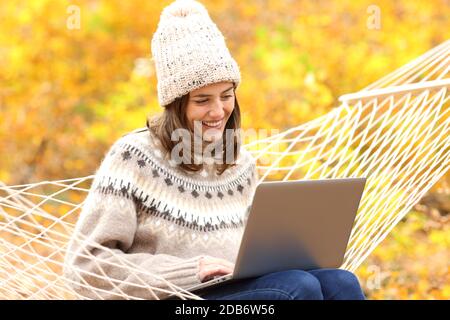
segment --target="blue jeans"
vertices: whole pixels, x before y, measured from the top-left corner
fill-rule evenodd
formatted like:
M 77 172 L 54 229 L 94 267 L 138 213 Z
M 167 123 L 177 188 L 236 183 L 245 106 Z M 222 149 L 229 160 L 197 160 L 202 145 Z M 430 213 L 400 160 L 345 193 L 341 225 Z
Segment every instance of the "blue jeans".
M 213 288 L 200 296 L 207 300 L 213 300 L 217 299 L 222 300 L 364 300 L 365 297 L 358 280 L 354 274 L 348 271 L 340 269 L 319 269 L 306 271 L 295 269 L 271 273 L 259 277 L 241 280 Z

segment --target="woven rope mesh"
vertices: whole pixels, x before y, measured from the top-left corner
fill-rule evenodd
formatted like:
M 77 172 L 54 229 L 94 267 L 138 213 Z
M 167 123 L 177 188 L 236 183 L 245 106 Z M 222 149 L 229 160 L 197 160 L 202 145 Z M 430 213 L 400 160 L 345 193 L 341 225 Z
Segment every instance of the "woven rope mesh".
M 263 139 L 253 140 L 245 146 L 258 161 L 259 181 L 358 177 L 368 177 L 342 267 L 353 272 L 422 197 L 450 168 L 449 102 L 450 41 L 446 41 L 403 67 L 358 92 L 342 96 L 338 107 L 317 119 Z M 80 275 L 78 282 L 63 276 L 63 262 L 74 227 L 93 179 L 93 175 L 74 179 L 41 182 L 23 185 L 6 185 L 0 182 L 0 299 L 69 299 L 86 298 L 73 289 L 74 285 L 93 291 L 94 298 L 101 298 L 102 289 L 90 287 Z M 122 259 L 120 255 L 104 247 L 116 257 L 114 264 L 123 268 L 139 280 L 134 285 L 154 293 L 172 293 L 183 299 L 202 299 L 165 280 Z M 120 282 L 109 277 L 106 271 L 102 270 L 94 275 L 106 279 L 114 290 L 115 298 L 130 299 L 140 299 L 122 292 Z M 149 276 L 159 279 L 161 284 L 158 288 L 149 286 L 143 279 Z M 72 273 L 77 275 L 81 270 L 72 269 Z M 92 253 L 86 252 L 86 257 L 92 257 Z

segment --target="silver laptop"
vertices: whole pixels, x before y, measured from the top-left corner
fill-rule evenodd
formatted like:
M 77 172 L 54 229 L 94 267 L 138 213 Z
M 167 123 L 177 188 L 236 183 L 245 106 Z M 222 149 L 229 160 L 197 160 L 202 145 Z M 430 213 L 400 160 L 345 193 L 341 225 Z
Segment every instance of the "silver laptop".
M 261 182 L 256 188 L 253 200 L 235 264 L 234 273 L 217 277 L 192 287 L 185 289 L 200 295 L 213 287 L 241 279 L 251 278 L 278 271 L 293 269 L 309 270 L 320 268 L 338 268 L 342 265 L 349 238 L 366 182 L 366 177 L 352 178 Z

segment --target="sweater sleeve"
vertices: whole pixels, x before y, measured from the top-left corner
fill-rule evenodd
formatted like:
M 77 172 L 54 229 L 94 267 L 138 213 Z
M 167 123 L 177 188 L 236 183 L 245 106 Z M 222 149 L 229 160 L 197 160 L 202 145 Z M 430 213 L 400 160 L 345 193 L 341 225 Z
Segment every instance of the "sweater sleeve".
M 177 287 L 184 288 L 201 283 L 198 276 L 200 256 L 185 259 L 165 254 L 137 253 L 126 253 L 132 245 L 137 228 L 137 217 L 135 200 L 124 190 L 107 190 L 111 192 L 100 192 L 101 188 L 97 188 L 100 180 L 105 174 L 129 178 L 132 186 L 132 176 L 120 164 L 122 154 L 113 146 L 106 155 L 97 171 L 90 189 L 84 203 L 72 237 L 70 241 L 64 263 L 64 275 L 76 292 L 83 297 L 94 299 L 164 299 L 174 291 L 178 291 Z

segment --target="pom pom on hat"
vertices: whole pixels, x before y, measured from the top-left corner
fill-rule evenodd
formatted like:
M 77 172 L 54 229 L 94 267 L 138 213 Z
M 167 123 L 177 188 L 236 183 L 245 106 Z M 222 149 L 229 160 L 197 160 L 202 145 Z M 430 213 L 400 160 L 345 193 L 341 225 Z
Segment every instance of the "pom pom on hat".
M 200 3 L 196 1 L 192 0 L 176 0 L 164 9 L 161 15 L 161 18 L 182 17 L 186 17 L 195 14 L 208 14 L 206 8 Z

